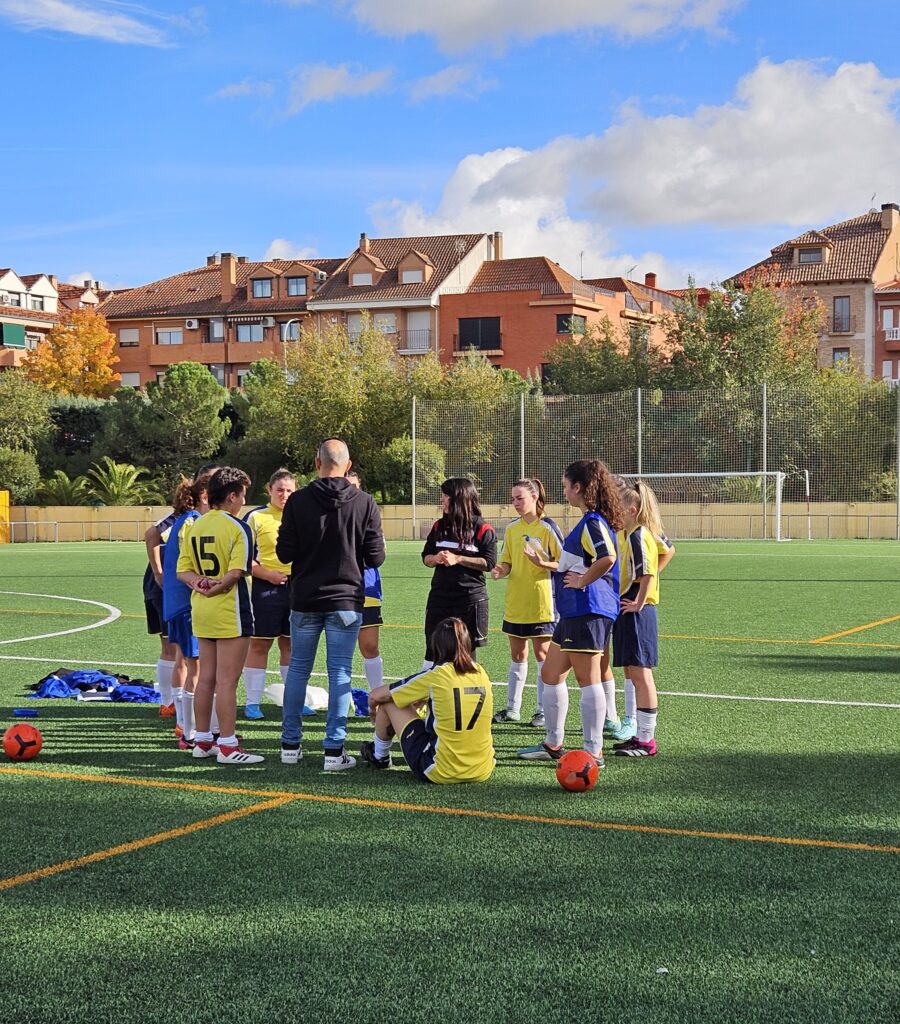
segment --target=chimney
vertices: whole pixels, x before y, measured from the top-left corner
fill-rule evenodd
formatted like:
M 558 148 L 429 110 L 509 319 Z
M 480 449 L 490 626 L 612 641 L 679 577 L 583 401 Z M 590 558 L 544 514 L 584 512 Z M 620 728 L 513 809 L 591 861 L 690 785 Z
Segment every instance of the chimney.
M 55 275 L 48 275 L 48 278 L 53 288 L 58 291 L 58 277 Z
M 366 233 L 361 233 L 360 238 L 359 249 L 361 253 L 369 254 L 369 240 Z
M 493 260 L 498 261 L 503 259 L 503 234 L 499 231 L 495 231 L 492 236 L 493 248 Z
M 900 206 L 893 203 L 882 204 L 881 210 L 882 214 L 881 219 L 881 225 L 884 230 L 890 231 L 897 227 L 900 222 Z
M 249 258 L 246 256 L 239 256 L 237 260 L 238 264 L 245 264 L 249 262 Z
M 234 253 L 228 252 L 221 252 L 221 298 L 223 302 L 229 302 L 233 300 L 234 296 L 236 280 L 236 257 Z
M 213 253 L 207 257 L 206 263 L 207 267 L 216 265 L 218 262 L 218 253 Z
M 657 276 L 655 272 L 645 272 L 645 286 L 649 288 L 657 288 Z

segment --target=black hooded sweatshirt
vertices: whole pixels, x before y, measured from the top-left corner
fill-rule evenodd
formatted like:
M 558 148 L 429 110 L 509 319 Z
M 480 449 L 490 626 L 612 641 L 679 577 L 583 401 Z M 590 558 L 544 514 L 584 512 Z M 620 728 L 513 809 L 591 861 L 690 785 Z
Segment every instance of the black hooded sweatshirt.
M 378 568 L 385 559 L 385 547 L 379 510 L 372 497 L 342 477 L 319 478 L 291 495 L 285 505 L 276 545 L 278 560 L 291 563 L 291 608 L 296 611 L 324 613 L 345 610 L 362 612 L 364 605 L 363 568 Z

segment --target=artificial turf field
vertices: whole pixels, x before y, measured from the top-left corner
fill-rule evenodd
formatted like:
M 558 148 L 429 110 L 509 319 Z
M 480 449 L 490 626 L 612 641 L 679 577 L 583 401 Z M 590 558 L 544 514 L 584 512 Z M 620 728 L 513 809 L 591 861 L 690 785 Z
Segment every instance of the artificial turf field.
M 25 687 L 56 667 L 111 667 L 151 677 L 159 643 L 145 632 L 140 584 L 144 548 L 134 543 L 0 547 L 0 716 L 9 725 L 13 706 L 37 705 L 45 747 L 36 762 L 0 768 L 0 1022 L 216 1022 L 551 1021 L 893 1022 L 900 1018 L 900 546 L 886 542 L 684 543 L 662 579 L 660 692 L 659 757 L 640 761 L 610 757 L 593 793 L 566 794 L 547 764 L 515 761 L 514 749 L 540 737 L 526 725 L 495 727 L 498 768 L 485 786 L 427 788 L 402 769 L 323 774 L 320 750 L 324 718 L 306 719 L 305 760 L 293 768 L 279 764 L 277 708 L 265 704 L 266 722 L 242 724 L 248 748 L 269 756 L 262 766 L 240 770 L 192 760 L 178 749 L 155 707 L 26 700 Z M 422 658 L 421 620 L 429 577 L 413 544 L 392 543 L 383 571 L 385 601 L 382 652 L 389 677 L 416 670 Z M 495 704 L 503 706 L 508 658 L 505 637 L 495 632 L 480 658 L 496 681 Z M 80 632 L 45 636 L 102 622 L 110 612 L 60 597 L 106 603 L 123 614 L 113 622 Z M 490 584 L 493 627 L 502 620 L 503 582 Z M 350 721 L 350 752 L 370 735 L 367 719 Z M 576 694 L 572 696 L 569 740 L 581 745 Z

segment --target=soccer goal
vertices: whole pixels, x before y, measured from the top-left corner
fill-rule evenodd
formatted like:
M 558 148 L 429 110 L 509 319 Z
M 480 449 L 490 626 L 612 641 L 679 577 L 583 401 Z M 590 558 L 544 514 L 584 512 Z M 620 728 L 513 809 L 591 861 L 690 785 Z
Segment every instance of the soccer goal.
M 619 474 L 627 481 L 644 480 L 652 487 L 659 501 L 665 527 L 677 539 L 762 539 L 787 540 L 783 527 L 782 515 L 785 474 L 781 472 L 732 472 L 728 473 L 703 473 Z

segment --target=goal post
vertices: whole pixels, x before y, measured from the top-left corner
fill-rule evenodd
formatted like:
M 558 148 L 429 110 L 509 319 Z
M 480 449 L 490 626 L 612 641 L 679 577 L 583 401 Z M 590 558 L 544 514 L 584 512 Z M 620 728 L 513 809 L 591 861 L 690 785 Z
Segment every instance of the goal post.
M 653 488 L 659 502 L 664 522 L 675 538 L 686 539 L 766 539 L 770 536 L 777 541 L 788 540 L 783 523 L 783 491 L 786 474 L 779 471 L 759 472 L 738 471 L 709 473 L 662 473 L 620 474 L 621 479 L 631 482 L 641 479 Z

